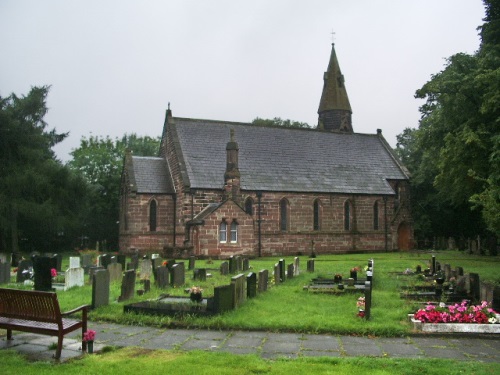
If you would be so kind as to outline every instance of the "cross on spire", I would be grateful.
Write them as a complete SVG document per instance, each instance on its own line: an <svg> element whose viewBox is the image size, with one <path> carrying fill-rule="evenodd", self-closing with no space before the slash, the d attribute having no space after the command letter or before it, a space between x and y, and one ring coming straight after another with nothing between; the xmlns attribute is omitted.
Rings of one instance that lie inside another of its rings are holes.
<svg viewBox="0 0 500 375"><path fill-rule="evenodd" d="M333 44L335 40L335 33L332 28L332 32L329 34L331 34L332 42Z"/></svg>

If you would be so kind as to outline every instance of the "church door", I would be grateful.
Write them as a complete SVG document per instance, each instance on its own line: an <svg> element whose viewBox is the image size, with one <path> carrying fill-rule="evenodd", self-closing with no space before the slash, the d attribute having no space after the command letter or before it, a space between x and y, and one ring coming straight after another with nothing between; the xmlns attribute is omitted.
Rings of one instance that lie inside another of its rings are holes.
<svg viewBox="0 0 500 375"><path fill-rule="evenodd" d="M411 236L411 228L409 224L405 222L404 222L399 225L398 232L398 249L401 250L410 250Z"/></svg>

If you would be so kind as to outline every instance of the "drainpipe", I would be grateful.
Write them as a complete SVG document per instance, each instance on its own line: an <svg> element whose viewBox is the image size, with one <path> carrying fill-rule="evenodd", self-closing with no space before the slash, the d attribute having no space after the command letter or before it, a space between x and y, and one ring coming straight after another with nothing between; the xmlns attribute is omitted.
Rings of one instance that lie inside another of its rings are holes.
<svg viewBox="0 0 500 375"><path fill-rule="evenodd" d="M263 192L259 191L255 194L257 194L258 202L258 221L257 219L258 225L258 256L260 257L262 256L262 252L261 233L261 203L262 193Z"/></svg>
<svg viewBox="0 0 500 375"><path fill-rule="evenodd" d="M177 217L176 219L177 207L177 194L173 194L174 213L173 214L173 245L174 249L176 245L176 223Z"/></svg>
<svg viewBox="0 0 500 375"><path fill-rule="evenodd" d="M388 252L388 229L387 210L387 196L385 196L383 197L384 203L384 222L385 240L385 251Z"/></svg>

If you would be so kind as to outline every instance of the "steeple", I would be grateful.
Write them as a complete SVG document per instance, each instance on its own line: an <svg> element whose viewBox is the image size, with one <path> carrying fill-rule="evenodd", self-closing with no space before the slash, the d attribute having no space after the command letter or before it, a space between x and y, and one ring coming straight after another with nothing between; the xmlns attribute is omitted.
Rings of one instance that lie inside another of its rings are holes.
<svg viewBox="0 0 500 375"><path fill-rule="evenodd" d="M329 64L327 70L324 74L324 84L318 112L318 129L321 129L330 131L353 132L351 116L352 112L344 82L344 77L341 72L334 47L334 43L332 43L332 49Z"/></svg>

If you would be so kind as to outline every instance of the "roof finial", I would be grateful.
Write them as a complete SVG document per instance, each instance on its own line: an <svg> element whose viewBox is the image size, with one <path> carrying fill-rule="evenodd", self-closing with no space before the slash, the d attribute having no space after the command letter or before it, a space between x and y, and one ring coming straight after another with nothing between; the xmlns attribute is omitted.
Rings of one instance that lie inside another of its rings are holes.
<svg viewBox="0 0 500 375"><path fill-rule="evenodd" d="M331 34L332 38L331 36L332 40L332 44L334 44L335 38L335 31L334 33L333 28Z"/></svg>
<svg viewBox="0 0 500 375"><path fill-rule="evenodd" d="M170 102L168 102L168 110L170 110Z"/></svg>

